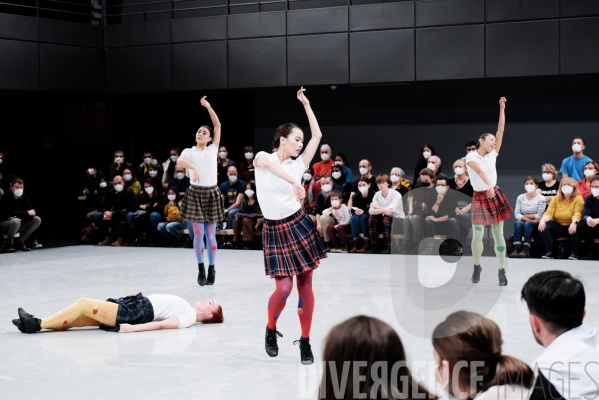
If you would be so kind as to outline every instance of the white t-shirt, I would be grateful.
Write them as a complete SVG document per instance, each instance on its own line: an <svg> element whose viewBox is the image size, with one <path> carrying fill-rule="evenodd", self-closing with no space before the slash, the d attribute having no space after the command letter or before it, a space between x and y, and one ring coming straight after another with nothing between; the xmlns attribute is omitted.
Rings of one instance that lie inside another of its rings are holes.
<svg viewBox="0 0 599 400"><path fill-rule="evenodd" d="M397 190L389 189L387 197L383 197L382 192L380 191L376 192L372 201L374 204L375 200L382 208L393 208L393 216L396 218L404 218L405 214L403 209L402 196Z"/></svg>
<svg viewBox="0 0 599 400"><path fill-rule="evenodd" d="M161 321L178 316L179 322L179 329L190 327L196 323L196 312L194 308L192 308L190 304L178 296L172 295L156 294L147 296L151 303L154 310L154 321Z"/></svg>
<svg viewBox="0 0 599 400"><path fill-rule="evenodd" d="M476 396L476 400L528 400L530 393L530 389L520 385L516 384L510 384L508 385L503 385L493 386L481 393Z"/></svg>
<svg viewBox="0 0 599 400"><path fill-rule="evenodd" d="M324 210L323 213L324 216L332 215L335 220L336 220L338 224L343 225L348 225L351 221L351 214L348 207L343 203L339 209L332 209L332 212L329 212L328 209Z"/></svg>
<svg viewBox="0 0 599 400"><path fill-rule="evenodd" d="M291 184L271 173L263 167L256 167L255 172L257 196L260 202L261 211L266 219L273 220L279 220L290 216L297 212L301 207L301 203L297 201ZM267 153L263 151L256 155L254 162L261 156L266 157L272 162L280 166L286 172L300 182L305 169L305 165L301 156L294 160L290 158L281 163L276 153Z"/></svg>
<svg viewBox="0 0 599 400"><path fill-rule="evenodd" d="M494 148L492 151L483 157L477 152L469 153L466 157L466 161L469 177L474 190L479 192L488 190L488 187L480 177L468 164L471 161L476 161L478 165L486 175L492 187L495 187L497 183L497 178L496 161L498 154Z"/></svg>
<svg viewBox="0 0 599 400"><path fill-rule="evenodd" d="M195 174L193 170L189 170L189 176L192 185L208 187L213 186L217 184L217 156L218 148L213 144L206 146L205 150L201 150L196 146L183 150L181 155L186 157L188 162L198 168L200 175L200 183L192 182Z"/></svg>

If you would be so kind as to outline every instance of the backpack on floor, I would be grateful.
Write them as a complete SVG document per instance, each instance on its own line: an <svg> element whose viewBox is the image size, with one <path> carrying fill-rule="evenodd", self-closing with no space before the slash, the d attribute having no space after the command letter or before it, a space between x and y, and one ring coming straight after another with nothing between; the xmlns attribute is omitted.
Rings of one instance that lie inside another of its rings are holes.
<svg viewBox="0 0 599 400"><path fill-rule="evenodd" d="M96 244L100 242L101 240L99 231L95 225L96 224L92 223L81 231L81 242L85 243L86 244Z"/></svg>

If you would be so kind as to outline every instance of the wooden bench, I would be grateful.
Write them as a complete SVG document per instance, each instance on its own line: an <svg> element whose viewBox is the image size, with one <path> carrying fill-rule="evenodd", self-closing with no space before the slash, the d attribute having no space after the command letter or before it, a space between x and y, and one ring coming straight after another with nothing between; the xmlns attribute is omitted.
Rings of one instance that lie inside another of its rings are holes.
<svg viewBox="0 0 599 400"><path fill-rule="evenodd" d="M16 238L20 237L20 233L17 232L14 237L15 238ZM7 238L7 234L2 234L2 236L5 240Z"/></svg>

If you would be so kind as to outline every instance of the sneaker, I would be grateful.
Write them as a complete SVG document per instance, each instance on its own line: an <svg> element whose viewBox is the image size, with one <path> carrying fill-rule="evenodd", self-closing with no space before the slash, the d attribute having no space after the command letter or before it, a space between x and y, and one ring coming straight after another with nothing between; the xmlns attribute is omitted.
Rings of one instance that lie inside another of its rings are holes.
<svg viewBox="0 0 599 400"><path fill-rule="evenodd" d="M382 250L380 254L390 254L390 247L388 246L386 247Z"/></svg>
<svg viewBox="0 0 599 400"><path fill-rule="evenodd" d="M278 354L278 350L277 337L284 337L280 332L276 331L276 327L274 330L269 329L267 325L266 329L265 340L265 349L267 353L270 357L276 357Z"/></svg>
<svg viewBox="0 0 599 400"><path fill-rule="evenodd" d="M337 251L335 252L342 253L348 253L348 252L347 248L338 248L336 249Z"/></svg>
<svg viewBox="0 0 599 400"><path fill-rule="evenodd" d="M542 256L542 259L552 259L554 258L552 252L550 251L548 252Z"/></svg>
<svg viewBox="0 0 599 400"><path fill-rule="evenodd" d="M36 239L34 242L33 240L33 247L34 249L38 249L43 247L42 243L41 245Z"/></svg>
<svg viewBox="0 0 599 400"><path fill-rule="evenodd" d="M299 343L301 358L301 363L304 365L309 365L313 364L314 360L313 354L311 348L311 346L309 342L309 338L300 338L300 339L293 342L294 345L298 343Z"/></svg>
<svg viewBox="0 0 599 400"><path fill-rule="evenodd" d="M117 246L119 247L124 245L124 241L123 239L119 237L116 242L112 243L112 246Z"/></svg>
<svg viewBox="0 0 599 400"><path fill-rule="evenodd" d="M339 251L339 249L335 247L332 247L329 251L329 252L334 253L340 252Z"/></svg>
<svg viewBox="0 0 599 400"><path fill-rule="evenodd" d="M480 276L482 269L483 268L479 265L474 265L473 273L471 278L471 282L475 284L477 284L480 280Z"/></svg>
<svg viewBox="0 0 599 400"><path fill-rule="evenodd" d="M499 281L499 286L506 286L508 282L505 274L505 270L504 268L500 268L498 273Z"/></svg>
<svg viewBox="0 0 599 400"><path fill-rule="evenodd" d="M577 254L573 252L571 252L570 257L569 255L568 260L578 260L579 258Z"/></svg>

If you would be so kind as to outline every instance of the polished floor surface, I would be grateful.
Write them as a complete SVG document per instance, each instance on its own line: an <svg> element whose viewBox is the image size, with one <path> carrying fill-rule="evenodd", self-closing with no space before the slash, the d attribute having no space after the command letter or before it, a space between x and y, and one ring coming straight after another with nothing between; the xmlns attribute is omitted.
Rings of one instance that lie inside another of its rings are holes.
<svg viewBox="0 0 599 400"><path fill-rule="evenodd" d="M502 289L497 286L496 259L484 257L481 283L475 286L469 283L471 261L465 257L456 263L433 256L417 256L330 254L315 273L313 283L317 303L310 337L317 363L308 367L299 364L299 347L292 344L301 334L296 310L297 292L293 290L276 328L285 336L279 339L280 357L270 359L263 350L267 302L274 286L273 281L264 275L262 251L218 250L216 286L199 287L196 282L197 270L193 249L109 248L79 246L34 251L0 256L0 398L5 399L240 399L315 399L324 339L330 328L348 318L360 314L375 316L392 325L400 336L415 373L428 383L433 358L430 335L434 326L453 310L464 309L477 311L494 320L502 328L504 343L503 352L531 363L542 351L530 332L526 305L520 301L520 288L531 274L548 269L564 269L581 278L587 290L587 324L599 326L599 295L595 289L599 284L599 262L559 260L510 260L507 268L509 285ZM34 335L20 334L11 322L20 306L37 317L44 317L63 308L80 297L104 299L140 293L165 293L179 295L191 303L201 298L214 298L223 305L225 320L223 324L205 325L197 324L188 329L125 334L111 333L89 328L60 332L44 331Z"/></svg>

